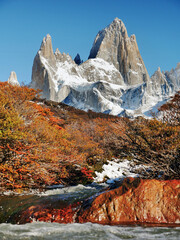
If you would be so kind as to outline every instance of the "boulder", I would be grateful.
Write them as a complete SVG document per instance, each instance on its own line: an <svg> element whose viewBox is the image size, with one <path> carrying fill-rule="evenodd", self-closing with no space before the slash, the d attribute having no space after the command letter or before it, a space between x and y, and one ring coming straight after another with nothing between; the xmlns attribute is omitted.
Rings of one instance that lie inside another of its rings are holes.
<svg viewBox="0 0 180 240"><path fill-rule="evenodd" d="M97 194L82 202L78 202L73 204L59 209L57 203L53 208L53 205L44 203L40 205L31 206L19 214L17 220L20 224L35 221L53 222L62 223L84 223L89 222L101 224L117 225L121 224L132 225L163 226L180 226L180 180L169 180L163 181L163 180L132 178L126 178L123 182L118 184L116 188L112 190L108 189L105 192L101 193L97 196Z"/></svg>
<svg viewBox="0 0 180 240"><path fill-rule="evenodd" d="M94 199L90 205L84 204L78 214L78 222L85 223L83 222L88 222L104 224L147 224L145 223L154 224L176 224L180 226L180 180L170 180L166 181L156 180L145 180L137 178L127 178L119 188L103 193Z"/></svg>

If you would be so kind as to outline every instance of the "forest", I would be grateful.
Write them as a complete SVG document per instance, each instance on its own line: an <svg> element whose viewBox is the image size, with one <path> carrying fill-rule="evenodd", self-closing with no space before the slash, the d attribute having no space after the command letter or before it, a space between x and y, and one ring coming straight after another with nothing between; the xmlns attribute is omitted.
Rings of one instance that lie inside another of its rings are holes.
<svg viewBox="0 0 180 240"><path fill-rule="evenodd" d="M168 102L160 107L157 114L153 114L151 119L140 117L133 119L107 115L102 113L96 113L91 111L85 112L66 105L62 103L58 103L41 98L41 91L37 91L26 86L13 86L5 82L0 82L0 191L9 190L20 191L36 188L42 188L56 184L73 185L80 183L85 184L92 183L95 171L101 171L102 165L113 158L126 159L134 161L138 164L146 164L151 165L151 171L142 172L143 178L159 178L160 175L162 179L179 179L180 173L180 91L175 94Z"/></svg>

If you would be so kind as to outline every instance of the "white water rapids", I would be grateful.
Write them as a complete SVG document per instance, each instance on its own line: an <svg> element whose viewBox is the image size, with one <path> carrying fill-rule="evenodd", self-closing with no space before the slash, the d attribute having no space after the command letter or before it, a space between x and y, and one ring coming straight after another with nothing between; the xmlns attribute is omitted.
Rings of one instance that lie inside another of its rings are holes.
<svg viewBox="0 0 180 240"><path fill-rule="evenodd" d="M89 240L93 239L102 240L131 239L146 240L180 240L180 228L154 227L126 226L112 226L88 223L82 224L75 223L71 224L63 224L43 222L36 222L20 225L16 224L12 224L7 221L7 223L0 223L0 240L65 240L65 239L69 240L80 239ZM7 199L4 201L5 206L1 206L0 212L6 212L6 215L11 214L11 210L15 211L18 206L18 202L22 201L26 205L30 201L35 201L38 197L42 202L48 200L53 203L54 200L63 202L73 203L71 202L78 201L83 198L85 199L103 190L108 185L104 184L93 184L89 186L78 185L78 186L63 188L53 189L49 189L43 193L39 193L35 192L30 195L35 197L35 199L30 197L31 198L23 199L26 195L18 196L3 196ZM7 207L6 205L7 201L11 201Z"/></svg>
<svg viewBox="0 0 180 240"><path fill-rule="evenodd" d="M31 224L20 225L4 224L0 224L0 239L3 240L56 240L68 240L83 239L87 240L91 239L104 240L129 239L148 240L152 239L161 240L179 240L180 232L180 228L169 228L155 227L151 228L137 227L115 226L111 226L88 223L84 224L76 224L78 223L70 224L47 223L39 222L29 223Z"/></svg>

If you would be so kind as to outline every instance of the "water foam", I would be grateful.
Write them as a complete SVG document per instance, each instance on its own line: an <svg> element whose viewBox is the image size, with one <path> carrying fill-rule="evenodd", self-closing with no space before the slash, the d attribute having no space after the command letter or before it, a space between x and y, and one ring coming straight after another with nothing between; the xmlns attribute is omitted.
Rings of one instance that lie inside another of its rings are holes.
<svg viewBox="0 0 180 240"><path fill-rule="evenodd" d="M105 240L128 239L137 239L142 240L146 239L147 240L151 239L168 240L177 240L179 236L180 232L180 228L151 228L119 226L113 226L94 224L91 223L79 224L78 223L70 224L46 223L42 222L33 222L33 223L22 225L0 224L0 239L7 240L19 240L23 239L30 240L35 239L40 240L50 240L63 239L61 240L70 239L101 239Z"/></svg>

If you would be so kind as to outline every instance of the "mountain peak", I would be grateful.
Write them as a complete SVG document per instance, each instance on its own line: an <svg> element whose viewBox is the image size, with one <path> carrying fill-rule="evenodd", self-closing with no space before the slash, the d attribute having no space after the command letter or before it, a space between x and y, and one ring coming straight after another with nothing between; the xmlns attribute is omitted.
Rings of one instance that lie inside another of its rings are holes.
<svg viewBox="0 0 180 240"><path fill-rule="evenodd" d="M143 61L138 48L135 35L133 35L129 38L126 28L123 22L119 18L115 18L112 23L98 33L94 41L93 46L90 52L89 58L101 58L108 62L113 64L122 75L124 79L126 84L130 85L134 85L143 83L148 81L149 77Z"/></svg>
<svg viewBox="0 0 180 240"><path fill-rule="evenodd" d="M83 62L83 61L80 56L78 52L75 58L74 57L74 62L78 65L82 64Z"/></svg>
<svg viewBox="0 0 180 240"><path fill-rule="evenodd" d="M117 17L112 21L115 22L122 22L122 20Z"/></svg>
<svg viewBox="0 0 180 240"><path fill-rule="evenodd" d="M159 72L161 72L161 70L159 66L157 70Z"/></svg>
<svg viewBox="0 0 180 240"><path fill-rule="evenodd" d="M113 21L107 28L111 26L115 26L118 27L119 30L123 29L123 30L127 31L125 25L122 20L116 17Z"/></svg>
<svg viewBox="0 0 180 240"><path fill-rule="evenodd" d="M118 25L125 26L122 20L117 17L112 21L112 23L107 26L114 25Z"/></svg>
<svg viewBox="0 0 180 240"><path fill-rule="evenodd" d="M61 53L58 48L56 48L55 55L60 55Z"/></svg>
<svg viewBox="0 0 180 240"><path fill-rule="evenodd" d="M52 42L51 37L48 33L43 39L41 45L40 49L42 50L45 46L46 48L46 45L51 44L52 46Z"/></svg>
<svg viewBox="0 0 180 240"><path fill-rule="evenodd" d="M42 43L41 44L40 51L42 56L48 59L52 59L50 60L54 59L54 55L53 50L51 37L48 33L45 38L44 36Z"/></svg>
<svg viewBox="0 0 180 240"><path fill-rule="evenodd" d="M176 68L176 69L180 69L180 62L178 62Z"/></svg>
<svg viewBox="0 0 180 240"><path fill-rule="evenodd" d="M123 37L127 38L128 37L127 30L125 26L125 25L121 19L117 18L116 18L104 29L107 33L110 32L112 33L115 32L117 33L118 32L122 34L123 36Z"/></svg>
<svg viewBox="0 0 180 240"><path fill-rule="evenodd" d="M43 94L42 97L55 101L59 101L84 110L90 110L122 116L142 115L143 113L149 116L149 112L170 96L180 87L180 64L170 72L163 73L159 68L150 79L139 51L135 35L128 37L127 31L123 22L119 19L115 18L112 23L98 33L94 41L90 54L90 59L86 61L82 64L78 65L82 61L78 53L73 62L69 54L62 53L57 49L53 55L51 39L49 34L44 38L40 48L34 60L32 71L32 79L31 86L37 89L41 89Z"/></svg>
<svg viewBox="0 0 180 240"><path fill-rule="evenodd" d="M94 58L98 57L102 58L107 61L114 63L109 57L108 55L111 54L109 50L108 52L108 49L103 49L107 47L104 42L108 41L108 44L110 48L114 43L116 46L117 47L119 35L126 38L128 36L126 28L124 24L120 19L116 17L112 22L111 24L110 24L105 28L98 33L94 41L93 46L90 52L89 58ZM106 56L101 56L101 50L106 53ZM117 40L115 39L113 38L117 38ZM114 64L115 66L116 68L116 64ZM112 55L114 53L113 51ZM111 43L110 41L111 39Z"/></svg>
<svg viewBox="0 0 180 240"><path fill-rule="evenodd" d="M20 86L19 82L18 82L16 73L13 71L11 71L10 75L7 82L12 85L15 85Z"/></svg>

